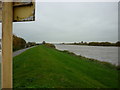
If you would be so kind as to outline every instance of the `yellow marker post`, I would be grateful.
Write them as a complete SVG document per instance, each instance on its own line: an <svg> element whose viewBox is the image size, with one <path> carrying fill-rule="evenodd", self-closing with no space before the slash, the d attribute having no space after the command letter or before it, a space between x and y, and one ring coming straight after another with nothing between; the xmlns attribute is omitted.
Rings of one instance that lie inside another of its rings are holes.
<svg viewBox="0 0 120 90"><path fill-rule="evenodd" d="M2 71L1 69L2 77L2 89L6 89L5 90L7 89L5 88L12 89L13 85L11 84L13 83L12 80L13 79L12 76L12 60L13 54L12 56L13 49L12 51L13 47L12 49L13 38L12 40L13 35L12 30L13 22L17 22L34 21L35 19L35 4L34 0L27 0L32 2L23 2L20 0L18 0L22 2L13 2L13 0L5 0L3 1L4 2L0 1L0 22L2 22Z"/></svg>
<svg viewBox="0 0 120 90"><path fill-rule="evenodd" d="M13 14L13 3L11 2L3 2L2 18L2 89L11 88L12 88L12 38L13 34L12 34Z"/></svg>

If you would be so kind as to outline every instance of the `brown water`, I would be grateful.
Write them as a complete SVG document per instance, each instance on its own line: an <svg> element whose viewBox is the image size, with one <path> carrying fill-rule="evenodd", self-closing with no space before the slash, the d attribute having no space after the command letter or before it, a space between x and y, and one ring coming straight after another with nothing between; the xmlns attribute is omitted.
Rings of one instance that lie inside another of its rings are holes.
<svg viewBox="0 0 120 90"><path fill-rule="evenodd" d="M96 46L88 46L74 45L55 45L57 49L62 50L67 50L76 54L77 55L85 56L86 57L96 59L100 61L102 61L109 62L113 64L118 65L118 47L110 47Z"/></svg>

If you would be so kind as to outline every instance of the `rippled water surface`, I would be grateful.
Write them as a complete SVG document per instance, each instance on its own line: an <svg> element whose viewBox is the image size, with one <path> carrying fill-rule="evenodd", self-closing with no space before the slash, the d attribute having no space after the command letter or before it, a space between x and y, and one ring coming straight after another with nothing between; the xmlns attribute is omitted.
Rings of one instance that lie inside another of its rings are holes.
<svg viewBox="0 0 120 90"><path fill-rule="evenodd" d="M102 61L110 62L110 63L118 65L118 47L109 47L95 46L88 46L74 45L56 45L56 48L60 50L67 50L71 52L74 52L75 54L84 56L90 58L96 59Z"/></svg>

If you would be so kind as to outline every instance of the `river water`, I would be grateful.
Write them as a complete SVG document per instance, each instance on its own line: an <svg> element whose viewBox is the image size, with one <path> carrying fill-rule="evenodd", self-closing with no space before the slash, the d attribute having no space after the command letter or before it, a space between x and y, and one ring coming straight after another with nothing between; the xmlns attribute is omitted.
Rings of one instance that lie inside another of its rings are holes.
<svg viewBox="0 0 120 90"><path fill-rule="evenodd" d="M105 47L101 46L89 46L75 45L55 45L58 50L67 50L76 54L77 55L79 55L84 56L88 58L92 58L100 61L103 61L111 63L115 65L118 65L118 47L107 47L103 46Z"/></svg>

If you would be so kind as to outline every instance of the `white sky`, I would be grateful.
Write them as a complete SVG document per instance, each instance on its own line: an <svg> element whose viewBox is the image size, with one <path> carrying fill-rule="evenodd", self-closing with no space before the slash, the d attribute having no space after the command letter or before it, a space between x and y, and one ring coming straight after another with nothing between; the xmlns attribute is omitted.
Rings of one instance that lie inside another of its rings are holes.
<svg viewBox="0 0 120 90"><path fill-rule="evenodd" d="M90 2L92 3L86 2L87 3L79 2L40 2L36 4L36 21L34 22L14 23L14 27L13 30L15 35L22 37L26 40L29 41L42 42L43 40L49 42L71 42L88 41L86 42L95 41L107 41L114 42L118 41L118 3L116 2ZM111 0L113 1L115 1L116 0Z"/></svg>
<svg viewBox="0 0 120 90"><path fill-rule="evenodd" d="M119 2L120 0L34 0L32 1L39 2ZM28 2L32 0L0 0L0 1L7 2L13 2L11 1L17 2L21 1L24 2Z"/></svg>
<svg viewBox="0 0 120 90"><path fill-rule="evenodd" d="M35 0L38 2L119 2L120 0Z"/></svg>

